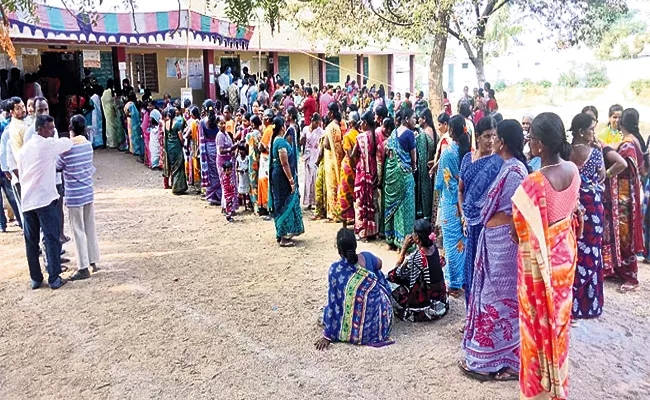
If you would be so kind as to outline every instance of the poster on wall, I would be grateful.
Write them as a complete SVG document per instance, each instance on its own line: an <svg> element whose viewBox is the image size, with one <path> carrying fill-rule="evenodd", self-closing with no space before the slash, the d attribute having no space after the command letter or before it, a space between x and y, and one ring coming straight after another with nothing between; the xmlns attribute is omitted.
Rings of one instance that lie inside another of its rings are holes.
<svg viewBox="0 0 650 400"><path fill-rule="evenodd" d="M189 100L190 104L194 103L193 102L192 88L181 88L181 94L180 96L181 104L184 104L186 99Z"/></svg>
<svg viewBox="0 0 650 400"><path fill-rule="evenodd" d="M190 58L187 67L185 58L177 58L166 58L166 74L168 78L185 79L189 74L188 84L193 89L201 89L203 85L203 63L201 58Z"/></svg>
<svg viewBox="0 0 650 400"><path fill-rule="evenodd" d="M83 66L86 68L101 68L101 58L99 50L83 50Z"/></svg>

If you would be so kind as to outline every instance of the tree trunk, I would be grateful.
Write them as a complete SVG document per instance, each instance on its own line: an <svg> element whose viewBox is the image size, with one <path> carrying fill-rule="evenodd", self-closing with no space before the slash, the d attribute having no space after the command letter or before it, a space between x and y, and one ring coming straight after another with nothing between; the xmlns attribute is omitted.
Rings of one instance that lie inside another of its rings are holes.
<svg viewBox="0 0 650 400"><path fill-rule="evenodd" d="M476 75L479 86L479 88L483 88L484 84L486 81L484 65L484 57L482 52L480 52L477 58L473 60L473 64L475 68L476 72Z"/></svg>
<svg viewBox="0 0 650 400"><path fill-rule="evenodd" d="M440 19L441 27L435 32L433 37L430 57L429 74L429 106L435 119L438 114L443 111L443 78L444 62L447 44L447 27L449 19L448 14Z"/></svg>

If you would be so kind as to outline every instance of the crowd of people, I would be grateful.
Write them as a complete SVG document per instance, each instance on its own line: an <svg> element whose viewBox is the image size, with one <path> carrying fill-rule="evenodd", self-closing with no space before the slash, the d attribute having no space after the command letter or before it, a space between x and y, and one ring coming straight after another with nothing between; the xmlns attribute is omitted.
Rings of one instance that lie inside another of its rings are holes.
<svg viewBox="0 0 650 400"><path fill-rule="evenodd" d="M86 76L92 109L70 117L70 139L58 138L44 97L29 98L27 112L22 99L14 96L3 102L1 153L3 188L19 224L23 224L33 288L38 288L43 280L38 263L40 229L44 237L50 287L60 287L60 255L63 238L62 195L69 210L80 265L72 279L85 279L99 258L92 205L92 147L108 147L131 153L147 167L162 170L162 186L177 195L191 193L218 207L230 223L242 207L275 224L277 242L283 247L295 246L294 237L304 233L303 212L311 212L311 219L344 224L336 237L340 260L330 266L328 300L323 316L324 335L315 344L320 350L337 341L376 346L391 344L393 317L412 322L434 321L447 315L451 297L465 298L466 316L462 346L465 356L458 364L463 373L478 380L520 380L522 398L567 398L569 327L580 319L599 317L603 311L604 278L618 279L623 293L638 288L638 256L648 256L650 216L643 193L649 194L647 145L639 131L639 112L616 105L609 109L607 126L597 134L598 110L590 105L574 117L568 132L559 116L551 112L503 120L490 83L470 96L467 86L453 116L448 99L435 119L421 91L412 103L410 94L386 93L383 87L360 85L348 77L345 85L317 87L266 75L234 77L228 68L219 77L219 98L206 100L201 107L166 96L157 104L145 93L140 100L126 80L118 90L110 79L105 90ZM384 275L381 258L356 250L359 241L384 240L389 248L400 252L395 267ZM298 170L301 162L305 180L299 185Z"/></svg>

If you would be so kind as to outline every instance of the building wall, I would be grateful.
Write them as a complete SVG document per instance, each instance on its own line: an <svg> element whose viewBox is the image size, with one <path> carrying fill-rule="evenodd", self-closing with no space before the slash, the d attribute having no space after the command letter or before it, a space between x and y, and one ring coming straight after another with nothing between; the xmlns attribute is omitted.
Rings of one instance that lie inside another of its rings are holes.
<svg viewBox="0 0 650 400"><path fill-rule="evenodd" d="M382 83L387 90L388 90L387 84L389 80L388 75L388 57L385 55L368 55L368 70L369 68L368 76L369 74L368 86L375 84L379 87Z"/></svg>

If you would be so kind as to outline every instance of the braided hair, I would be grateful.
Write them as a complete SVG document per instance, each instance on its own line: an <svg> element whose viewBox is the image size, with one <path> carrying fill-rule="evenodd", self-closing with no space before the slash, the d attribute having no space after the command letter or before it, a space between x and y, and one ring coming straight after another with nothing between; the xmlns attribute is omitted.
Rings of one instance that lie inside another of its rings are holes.
<svg viewBox="0 0 650 400"><path fill-rule="evenodd" d="M357 244L354 232L346 228L341 228L337 234L337 248L339 255L345 259L350 265L354 265L358 263L358 256L356 252Z"/></svg>
<svg viewBox="0 0 650 400"><path fill-rule="evenodd" d="M628 132L632 134L638 141L641 147L641 150L643 154L644 160L647 165L648 161L649 163L648 150L647 146L640 133L639 124L639 112L633 108L629 108L624 110L619 123L620 127L624 129Z"/></svg>
<svg viewBox="0 0 650 400"><path fill-rule="evenodd" d="M497 129L497 135L503 142L506 147L515 158L524 164L529 173L532 172L531 168L528 166L527 159L523 151L525 138L523 133L523 129L520 123L513 119L507 119L498 124Z"/></svg>
<svg viewBox="0 0 650 400"><path fill-rule="evenodd" d="M559 154L562 159L568 161L570 160L571 146L568 142L566 136L566 131L562 120L557 114L550 112L545 112L540 114L534 119L531 127L533 136L540 140L542 144L550 150L554 154Z"/></svg>
<svg viewBox="0 0 650 400"><path fill-rule="evenodd" d="M459 145L459 163L463 158L470 150L469 136L467 132L467 128L466 124L465 119L462 115L456 115L449 120L449 128L451 132L451 136L454 141Z"/></svg>
<svg viewBox="0 0 650 400"><path fill-rule="evenodd" d="M281 116L277 116L272 120L273 127L273 131L271 139L269 146L269 154L272 159L272 152L275 139L281 132L285 125L285 120ZM269 162L269 177L271 177L273 168L273 162Z"/></svg>
<svg viewBox="0 0 650 400"><path fill-rule="evenodd" d="M207 127L210 129L215 129L217 126L216 110L216 106L214 102L210 99L208 99L204 101L203 106L204 110L207 112L208 118L207 123Z"/></svg>

